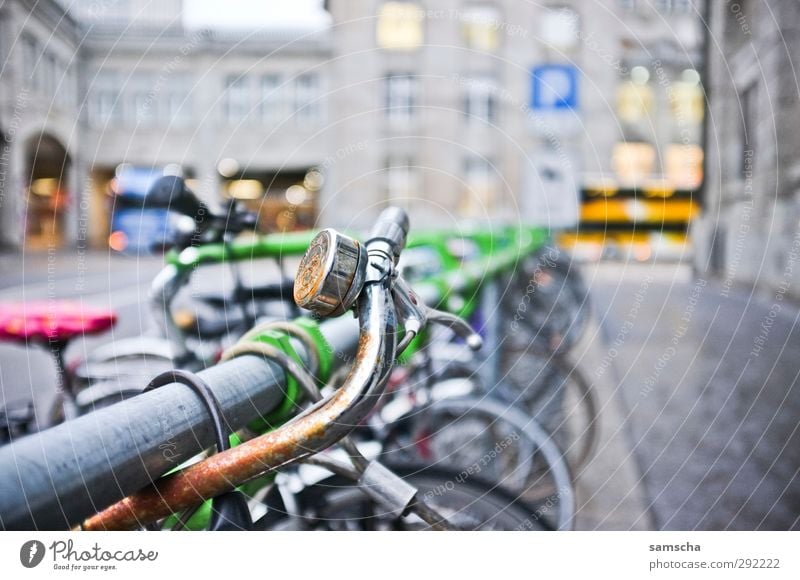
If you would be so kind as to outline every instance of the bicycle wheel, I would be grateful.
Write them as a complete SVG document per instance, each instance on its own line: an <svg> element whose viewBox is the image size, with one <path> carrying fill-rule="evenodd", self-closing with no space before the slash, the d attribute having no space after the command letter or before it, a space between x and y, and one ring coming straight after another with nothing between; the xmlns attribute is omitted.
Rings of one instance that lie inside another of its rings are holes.
<svg viewBox="0 0 800 580"><path fill-rule="evenodd" d="M597 397L593 387L580 370L564 356L554 355L546 358L533 354L506 349L503 354L502 364L505 375L504 385L506 397L520 405L547 430L566 453L573 471L577 472L585 466L593 455L598 437Z"/></svg>
<svg viewBox="0 0 800 580"><path fill-rule="evenodd" d="M389 468L416 488L420 497L439 512L451 525L463 530L550 530L549 522L541 516L545 507L530 504L494 484L476 477L459 480L459 473L437 467L408 464L387 464ZM292 494L293 514L288 514L278 487L274 486L265 501L269 512L254 524L256 530L349 530L354 531L377 530L423 530L429 527L415 516L398 516L388 513L375 503L349 479L339 476L332 476Z"/></svg>
<svg viewBox="0 0 800 580"><path fill-rule="evenodd" d="M564 404L563 419L560 425L556 428L556 432L561 434L558 439L569 442L562 445L574 474L577 474L586 466L594 454L599 437L599 424L597 397L594 388L581 371L562 356L556 356L552 362L558 367L564 382L561 387L565 392L563 403Z"/></svg>
<svg viewBox="0 0 800 580"><path fill-rule="evenodd" d="M539 257L534 256L525 262L519 272L512 278L509 291L505 293L504 306L514 331L515 344L523 340L525 346L543 354L566 353L578 341L586 327L590 311L588 292L576 268L561 258Z"/></svg>
<svg viewBox="0 0 800 580"><path fill-rule="evenodd" d="M407 461L422 462L455 471L466 478L476 474L489 481L494 481L516 495L537 503L546 502L550 511L544 516L556 529L570 529L573 522L575 503L571 472L563 453L550 435L521 409L490 397L455 397L441 399L411 413L387 430L385 453L386 458L402 457Z"/></svg>

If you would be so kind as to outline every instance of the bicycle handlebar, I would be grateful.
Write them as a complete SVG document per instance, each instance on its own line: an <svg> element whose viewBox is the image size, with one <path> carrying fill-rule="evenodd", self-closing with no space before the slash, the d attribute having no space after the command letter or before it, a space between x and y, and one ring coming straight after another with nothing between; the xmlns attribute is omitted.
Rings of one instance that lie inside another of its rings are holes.
<svg viewBox="0 0 800 580"><path fill-rule="evenodd" d="M332 271L339 281L349 279L349 285L338 296L346 309L356 306L359 324L358 341L354 361L344 386L281 427L171 475L155 480L177 465L167 460L167 448L181 461L213 443L210 422L200 402L184 386L170 385L77 419L0 449L0 525L6 529L70 527L100 507L139 490L83 523L85 529L129 529L196 505L199 499L216 496L261 473L286 466L333 445L359 424L382 394L396 358L398 315L419 329L428 322L455 324L454 318L425 307L396 274L395 261L403 247L408 226L404 211L386 210L374 227L375 236L364 245L340 235L344 254L337 256L328 232L322 232L319 244L312 243L301 265L299 277L305 272L310 280L316 280L311 293L324 288ZM238 430L260 412L267 412L279 404L283 373L249 355L199 373L219 398L229 426ZM340 365L349 359L355 332L346 317L323 323L322 327ZM477 347L480 341L472 334L470 346ZM472 332L462 324L461 334Z"/></svg>
<svg viewBox="0 0 800 580"><path fill-rule="evenodd" d="M381 240L388 243L396 260L405 246L407 237L409 230L409 220L405 211L397 207L390 207L381 212L376 223L373 227L370 233L370 239L375 240Z"/></svg>
<svg viewBox="0 0 800 580"><path fill-rule="evenodd" d="M139 490L194 455L213 444L213 431L208 413L202 403L190 389L177 383L134 397L0 447L0 529L69 529L93 514L102 506L107 506ZM239 429L279 406L284 401L285 379L283 371L278 365L254 356L244 356L199 372L199 376L208 383L221 404L226 422L232 429ZM337 368L355 352L359 333L347 317L323 322L320 327L327 342L341 356L331 358ZM302 345L297 344L297 351L304 353Z"/></svg>
<svg viewBox="0 0 800 580"><path fill-rule="evenodd" d="M289 465L330 447L348 434L363 420L382 394L396 357L397 341L397 319L392 291L395 256L402 250L408 221L403 211L385 210L374 231L380 236L370 239L363 248L358 242L329 230L321 232L313 241L300 265L295 288L300 288L299 295L326 315L349 309L356 303L359 323L359 339L354 361L343 386L329 397L317 403L279 428L163 478L90 518L83 523L84 530L130 529L194 506L200 498L215 497L260 474ZM340 304L330 304L329 300L340 299Z"/></svg>

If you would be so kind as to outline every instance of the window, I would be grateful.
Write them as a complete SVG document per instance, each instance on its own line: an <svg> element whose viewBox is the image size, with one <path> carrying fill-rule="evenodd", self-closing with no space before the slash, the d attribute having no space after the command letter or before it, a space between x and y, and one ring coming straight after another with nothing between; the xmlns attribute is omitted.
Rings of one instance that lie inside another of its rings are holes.
<svg viewBox="0 0 800 580"><path fill-rule="evenodd" d="M496 119L496 104L495 100L496 90L496 84L492 75L481 75L470 78L467 85L466 105L467 123L493 123Z"/></svg>
<svg viewBox="0 0 800 580"><path fill-rule="evenodd" d="M66 108L74 106L77 102L78 92L76 72L76 65L73 63L62 62L63 77L60 81L61 84L56 95L56 99L58 103L62 108Z"/></svg>
<svg viewBox="0 0 800 580"><path fill-rule="evenodd" d="M654 4L655 9L659 12L663 14L668 14L671 10L672 4L672 0L654 0L653 4Z"/></svg>
<svg viewBox="0 0 800 580"><path fill-rule="evenodd" d="M39 85L43 90L46 95L55 95L56 89L59 79L58 67L55 56L47 52L46 51L42 57L42 66L40 67L42 79Z"/></svg>
<svg viewBox="0 0 800 580"><path fill-rule="evenodd" d="M423 24L424 14L420 6L415 2L384 2L380 9L376 31L377 43L380 48L391 50L415 50L423 44Z"/></svg>
<svg viewBox="0 0 800 580"><path fill-rule="evenodd" d="M40 55L39 45L35 38L29 34L23 33L20 38L20 42L22 54L22 73L24 78L32 83L33 88L37 88L38 77L36 71Z"/></svg>
<svg viewBox="0 0 800 580"><path fill-rule="evenodd" d="M634 124L646 121L650 114L653 105L654 97L653 90L649 82L651 73L643 66L636 66L631 69L630 79L622 83L617 92L617 116L622 123Z"/></svg>
<svg viewBox="0 0 800 580"><path fill-rule="evenodd" d="M469 156L464 162L464 175L468 190L467 203L465 209L470 215L483 215L494 207L497 194L497 175L490 160L479 156Z"/></svg>
<svg viewBox="0 0 800 580"><path fill-rule="evenodd" d="M703 167L703 149L697 144L669 144L664 155L664 175L671 186L677 189L684 189L691 190L697 188L702 183Z"/></svg>
<svg viewBox="0 0 800 580"><path fill-rule="evenodd" d="M158 106L157 93L154 89L154 76L146 72L134 72L127 81L125 89L128 95L126 105L123 112L127 123L131 125L152 125L158 117Z"/></svg>
<svg viewBox="0 0 800 580"><path fill-rule="evenodd" d="M386 79L386 103L387 117L390 123L397 126L409 125L413 117L416 87L416 80L409 74L404 73L402 74L390 74Z"/></svg>
<svg viewBox="0 0 800 580"><path fill-rule="evenodd" d="M120 116L119 89L119 76L115 71L101 70L97 74L91 83L89 101L89 112L90 122L95 126L101 127L115 120L119 120Z"/></svg>
<svg viewBox="0 0 800 580"><path fill-rule="evenodd" d="M93 124L97 126L103 126L111 120L116 100L116 96L109 91L100 91L95 94L90 108Z"/></svg>
<svg viewBox="0 0 800 580"><path fill-rule="evenodd" d="M286 113L283 95L284 89L282 86L283 78L278 74L267 74L261 78L261 87L260 114L262 122L266 124L273 124L278 123L284 118Z"/></svg>
<svg viewBox="0 0 800 580"><path fill-rule="evenodd" d="M173 126L185 126L191 123L192 117L192 85L193 81L192 76L188 73L173 73L168 80L165 97L165 101L161 109L163 112L161 119L165 122Z"/></svg>
<svg viewBox="0 0 800 580"><path fill-rule="evenodd" d="M321 109L319 85L319 78L317 74L308 73L299 75L296 79L295 86L295 109L297 122L301 124L319 122L321 115Z"/></svg>
<svg viewBox="0 0 800 580"><path fill-rule="evenodd" d="M690 14L693 12L693 8L691 0L672 0L672 10L673 14Z"/></svg>
<svg viewBox="0 0 800 580"><path fill-rule="evenodd" d="M420 195L419 187L418 174L412 158L409 156L392 156L387 161L387 188L388 200L401 202L406 207L410 198Z"/></svg>
<svg viewBox="0 0 800 580"><path fill-rule="evenodd" d="M69 72L67 69L67 63L60 59L56 59L56 69L58 72L56 77L53 81L55 88L54 100L57 105L62 108L66 108L69 103L70 96L69 93Z"/></svg>
<svg viewBox="0 0 800 580"><path fill-rule="evenodd" d="M657 11L663 14L687 14L691 12L692 7L691 0L655 0L654 5Z"/></svg>
<svg viewBox="0 0 800 580"><path fill-rule="evenodd" d="M655 148L650 143L642 142L621 142L614 145L612 156L612 165L620 184L629 187L636 187L641 185L651 177L654 171L656 158Z"/></svg>
<svg viewBox="0 0 800 580"><path fill-rule="evenodd" d="M500 19L498 10L492 3L481 3L466 6L462 12L462 36L467 47L480 51L493 51L497 49L499 44Z"/></svg>
<svg viewBox="0 0 800 580"><path fill-rule="evenodd" d="M241 75L229 75L226 79L225 85L224 112L225 118L228 123L235 124L240 122L246 118L250 110L249 78Z"/></svg>
<svg viewBox="0 0 800 580"><path fill-rule="evenodd" d="M580 19L578 13L571 9L566 7L560 7L556 8L546 8L540 22L540 37L546 45L560 51L567 51L576 47L578 43L580 27Z"/></svg>
<svg viewBox="0 0 800 580"><path fill-rule="evenodd" d="M704 96L700 81L700 75L694 69L686 69L682 74L679 81L674 82L672 90L669 94L673 120L677 129L694 133L698 131L702 122L704 114Z"/></svg>

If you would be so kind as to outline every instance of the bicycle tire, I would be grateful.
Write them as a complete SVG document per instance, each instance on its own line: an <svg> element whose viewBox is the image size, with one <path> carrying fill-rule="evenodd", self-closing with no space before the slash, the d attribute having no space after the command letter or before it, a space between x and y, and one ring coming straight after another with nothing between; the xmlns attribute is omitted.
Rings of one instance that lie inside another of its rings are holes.
<svg viewBox="0 0 800 580"><path fill-rule="evenodd" d="M599 435L599 422L597 397L594 387L577 366L571 363L565 355L553 355L542 363L553 370L536 382L526 385L522 391L518 375L525 375L525 369L516 370L512 368L507 370L505 384L508 392L506 398L519 403L551 433L567 455L573 472L577 473L585 467L594 455Z"/></svg>
<svg viewBox="0 0 800 580"><path fill-rule="evenodd" d="M541 354L563 354L569 351L578 341L587 327L591 308L588 292L577 269L559 259L543 262L535 257L525 262L520 270L511 280L511 285L516 291L506 293L504 301L508 311L514 319L514 327L524 327L531 331L526 348L532 347Z"/></svg>
<svg viewBox="0 0 800 580"><path fill-rule="evenodd" d="M596 450L599 437L599 412L597 396L594 388L577 366L573 365L562 356L556 356L553 361L566 373L566 378L574 385L579 404L584 416L580 420L583 427L575 441L570 445L566 452L574 474L579 475L593 457ZM571 410L566 414L570 416L573 414ZM571 453L573 446L577 451ZM565 418L566 423L569 418Z"/></svg>
<svg viewBox="0 0 800 580"><path fill-rule="evenodd" d="M422 425L438 425L438 430L426 435L432 440L442 435L451 423L442 420L442 416L481 417L492 427L501 426L500 433L513 433L517 437L495 441L490 450L507 441L502 453L496 452L490 456L493 463L496 458L510 457L511 461L500 464L501 474L490 468L487 472L495 476L491 479L511 492L536 502L547 501L557 506L553 527L563 530L572 529L575 512L575 497L572 472L563 453L551 436L533 419L519 408L491 397L454 397L437 400L410 414L387 430L385 455L410 453L415 461L433 461L435 465L457 470L486 472L485 447L468 447L478 439L456 433L456 437L462 436L459 453L448 452L444 455L425 457L418 454L419 447L413 443L395 445L403 440L402 433L410 434L414 442L415 423L422 421Z"/></svg>
<svg viewBox="0 0 800 580"><path fill-rule="evenodd" d="M474 477L456 482L459 473L437 467L406 463L386 465L395 473L418 489L418 493L459 529L470 530L551 530L547 520L541 517L542 508L531 504L493 483ZM330 531L405 530L429 529L425 524L413 517L398 517L387 513L377 506L349 479L340 475L333 475L320 482L307 486L292 496L300 513L288 514L278 487L274 486L265 500L269 512L255 523L255 530L291 531L324 530Z"/></svg>

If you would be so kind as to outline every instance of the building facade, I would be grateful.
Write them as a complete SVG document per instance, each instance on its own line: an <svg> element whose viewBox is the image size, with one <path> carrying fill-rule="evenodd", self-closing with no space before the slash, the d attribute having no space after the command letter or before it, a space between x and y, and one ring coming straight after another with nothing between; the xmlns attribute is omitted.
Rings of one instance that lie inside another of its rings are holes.
<svg viewBox="0 0 800 580"><path fill-rule="evenodd" d="M685 192L683 206L693 205L692 194L701 180L703 99L698 72L702 55L701 5L687 1L561 1L533 3L504 0L347 1L331 0L326 4L333 17L330 108L338 153L328 170L321 213L326 224L366 226L376 206L390 202L407 206L419 224L455 225L464 218L485 222L520 220L557 228L600 226L607 237L614 211L625 213L622 226L629 235L640 215L657 206L651 229L658 232L665 214L663 198L677 191ZM656 202L638 199L646 192L656 192ZM685 228L688 214L678 219Z"/></svg>
<svg viewBox="0 0 800 580"><path fill-rule="evenodd" d="M728 289L734 284L756 284L780 297L788 293L800 296L800 289L791 285L800 248L800 135L796 129L800 111L800 100L794 65L800 58L800 4L790 0L761 1L739 0L712 4L710 17L712 41L709 52L709 113L707 133L707 168L704 217L695 226L696 268L703 272L712 272L723 280L723 288Z"/></svg>
<svg viewBox="0 0 800 580"><path fill-rule="evenodd" d="M56 3L51 1L15 0L0 3L0 133L0 247L18 247L27 236L30 247L40 249L59 243L62 238L77 239L80 220L80 200L75 194L81 190L81 178L86 169L81 165L82 127L80 120L80 79L82 72L79 46L81 37L79 25Z"/></svg>
<svg viewBox="0 0 800 580"><path fill-rule="evenodd" d="M610 237L616 219L624 237L636 229L660 231L674 191L686 192L689 206L699 178L702 95L698 73L702 35L697 3L686 0L563 0L533 4L511 0L327 1L331 24L323 30L221 31L186 29L182 23L183 0L67 1L8 0L0 8L4 63L0 88L0 128L5 136L0 234L6 246L35 248L87 242L105 248L115 203L114 179L119 166L150 167L178 165L202 196L213 201L235 196L261 212L266 229L288 229L314 224L367 227L378 208L391 202L405 206L419 226L456 226L464 220L487 223L520 221Z"/></svg>
<svg viewBox="0 0 800 580"><path fill-rule="evenodd" d="M154 168L177 165L200 195L212 202L234 196L261 213L265 229L289 229L313 223L320 180L312 170L322 164L327 154L325 91L327 80L325 67L330 51L327 31L275 30L246 33L186 29L182 23L182 0L155 3L143 0L108 3L81 0L66 2L12 0L0 6L4 63L0 85L0 127L4 135L2 199L0 210L2 244L8 247L39 249L83 243L106 248L115 204L114 178L119 166ZM292 185L298 186L287 201L285 194Z"/></svg>

